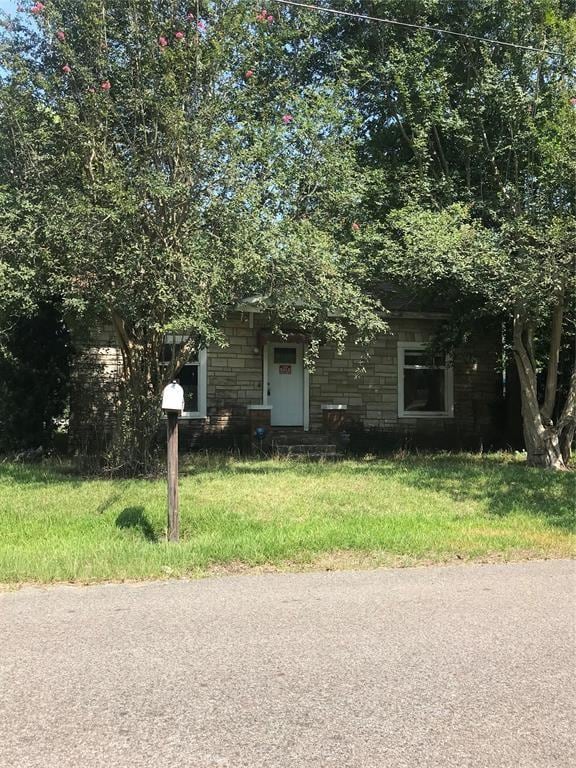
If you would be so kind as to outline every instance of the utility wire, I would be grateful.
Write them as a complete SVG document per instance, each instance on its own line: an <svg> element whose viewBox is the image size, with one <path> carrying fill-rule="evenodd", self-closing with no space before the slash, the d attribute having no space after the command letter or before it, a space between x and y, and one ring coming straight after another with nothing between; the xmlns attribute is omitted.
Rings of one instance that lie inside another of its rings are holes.
<svg viewBox="0 0 576 768"><path fill-rule="evenodd" d="M400 27L427 31L439 34L444 34L456 37L478 41L485 44L491 44L513 48L537 53L541 53L559 57L563 56L562 53L549 50L536 48L499 40L472 35L466 33L458 32L429 25L423 25L397 21L397 20L360 14L306 3L298 2L291 0L271 0L275 3L290 6L341 16L349 17L365 21L377 22Z"/></svg>

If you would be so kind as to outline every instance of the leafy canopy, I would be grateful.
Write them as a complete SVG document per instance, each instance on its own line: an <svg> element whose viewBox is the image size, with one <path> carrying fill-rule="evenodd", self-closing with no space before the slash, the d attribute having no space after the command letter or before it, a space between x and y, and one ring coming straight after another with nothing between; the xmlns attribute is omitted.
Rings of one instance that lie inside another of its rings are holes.
<svg viewBox="0 0 576 768"><path fill-rule="evenodd" d="M373 303L360 291L347 255L355 237L347 212L362 198L362 185L357 168L353 109L347 92L333 75L314 73L321 19L284 13L262 15L250 1L188 2L162 0L50 0L5 23L1 43L0 109L2 140L0 164L2 300L8 306L12 296L47 292L62 296L67 311L90 320L116 315L128 342L144 345L170 331L190 331L195 345L222 341L218 322L243 298L256 295L269 298L278 320L298 322L320 336L341 342L352 327L364 339L383 326Z"/></svg>

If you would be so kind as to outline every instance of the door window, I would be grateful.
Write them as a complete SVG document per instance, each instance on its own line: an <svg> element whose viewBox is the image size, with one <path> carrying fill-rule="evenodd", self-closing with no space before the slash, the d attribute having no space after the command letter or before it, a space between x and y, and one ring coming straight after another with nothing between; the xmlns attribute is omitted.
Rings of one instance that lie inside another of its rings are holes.
<svg viewBox="0 0 576 768"><path fill-rule="evenodd" d="M292 347L274 347L274 364L296 364L297 356L297 352L296 348Z"/></svg>

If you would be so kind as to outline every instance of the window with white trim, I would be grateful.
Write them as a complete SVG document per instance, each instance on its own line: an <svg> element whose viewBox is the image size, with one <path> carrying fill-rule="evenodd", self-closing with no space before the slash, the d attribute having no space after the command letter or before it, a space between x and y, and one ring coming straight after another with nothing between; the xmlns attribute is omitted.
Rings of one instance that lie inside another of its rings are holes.
<svg viewBox="0 0 576 768"><path fill-rule="evenodd" d="M453 370L448 357L444 354L432 353L428 345L424 343L398 342L398 417L423 418L443 417L447 419L454 416Z"/></svg>
<svg viewBox="0 0 576 768"><path fill-rule="evenodd" d="M184 391L185 408L182 414L182 418L204 418L206 414L207 355L206 350L202 349L192 354L189 359L175 376ZM184 336L174 336L170 335L165 338L161 353L161 363L167 365L177 358L184 340Z"/></svg>

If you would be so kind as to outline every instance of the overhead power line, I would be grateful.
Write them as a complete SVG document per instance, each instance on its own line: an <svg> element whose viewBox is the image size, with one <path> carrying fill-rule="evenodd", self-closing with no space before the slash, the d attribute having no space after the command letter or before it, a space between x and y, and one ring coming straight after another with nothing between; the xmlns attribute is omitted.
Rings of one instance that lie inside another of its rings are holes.
<svg viewBox="0 0 576 768"><path fill-rule="evenodd" d="M522 45L510 42L463 33L428 25L410 23L382 17L378 17L324 7L308 3L296 2L292 0L271 0L275 3L314 11L353 18L363 21L376 22L416 30L422 30L438 34L450 35L455 37L473 40L486 44L490 44L555 56L563 56L559 52Z"/></svg>

